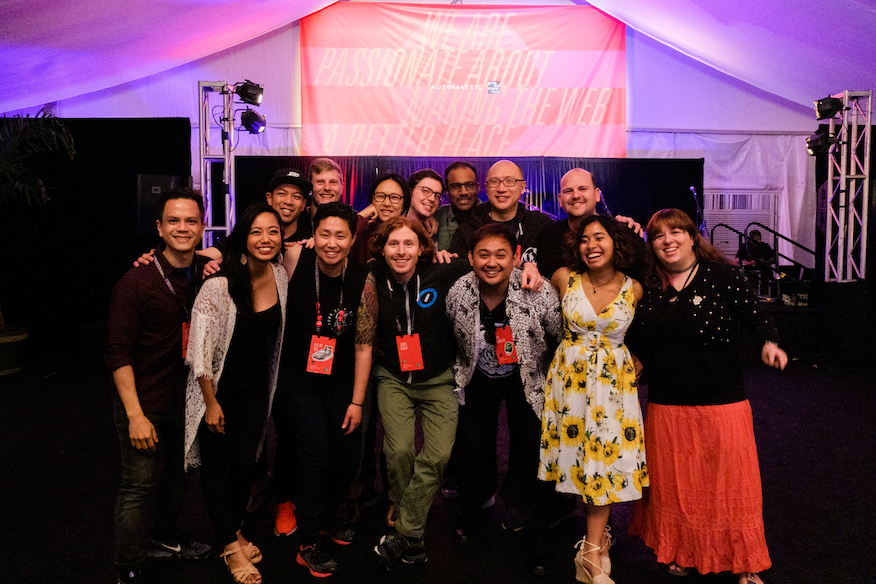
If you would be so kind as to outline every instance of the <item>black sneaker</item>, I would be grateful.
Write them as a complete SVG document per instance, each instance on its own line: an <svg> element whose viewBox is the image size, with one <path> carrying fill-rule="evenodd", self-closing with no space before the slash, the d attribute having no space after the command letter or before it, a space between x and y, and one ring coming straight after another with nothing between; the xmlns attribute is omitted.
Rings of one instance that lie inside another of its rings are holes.
<svg viewBox="0 0 876 584"><path fill-rule="evenodd" d="M325 529L321 530L321 534L329 537L336 545L349 545L355 539L355 533L345 522L334 522Z"/></svg>
<svg viewBox="0 0 876 584"><path fill-rule="evenodd" d="M330 557L321 547L318 542L311 545L305 546L301 546L297 555L296 562L300 565L307 567L311 575L315 577L322 578L330 576L340 571L340 567L335 560Z"/></svg>
<svg viewBox="0 0 876 584"><path fill-rule="evenodd" d="M174 559L195 560L199 560L207 558L210 554L211 550L211 546L203 543L197 542L182 543L176 540L160 540L153 537L150 540L150 548L147 553L148 557L155 560L170 560Z"/></svg>
<svg viewBox="0 0 876 584"><path fill-rule="evenodd" d="M401 558L402 562L409 564L421 564L428 561L424 541L422 538L407 538L410 546L402 553Z"/></svg>
<svg viewBox="0 0 876 584"><path fill-rule="evenodd" d="M123 566L117 566L118 584L143 584L145 581L143 570L143 562L136 563L138 564Z"/></svg>
<svg viewBox="0 0 876 584"><path fill-rule="evenodd" d="M529 524L529 516L520 509L518 508L510 506L506 508L503 519L502 526L504 530L517 532L522 530Z"/></svg>
<svg viewBox="0 0 876 584"><path fill-rule="evenodd" d="M378 545L373 549L387 570L391 570L395 563L410 546L411 542L403 535L395 531L387 535L384 535L379 541Z"/></svg>

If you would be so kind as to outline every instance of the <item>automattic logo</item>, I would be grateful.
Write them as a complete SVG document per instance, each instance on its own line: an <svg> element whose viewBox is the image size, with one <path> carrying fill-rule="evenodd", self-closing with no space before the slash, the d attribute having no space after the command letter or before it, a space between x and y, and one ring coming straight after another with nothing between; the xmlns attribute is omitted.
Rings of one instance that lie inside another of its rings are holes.
<svg viewBox="0 0 876 584"><path fill-rule="evenodd" d="M488 81L487 84L487 90L488 94L501 94L501 81Z"/></svg>
<svg viewBox="0 0 876 584"><path fill-rule="evenodd" d="M452 84L438 85L434 84L430 86L430 89L435 90L482 90L484 86L482 85L462 85Z"/></svg>

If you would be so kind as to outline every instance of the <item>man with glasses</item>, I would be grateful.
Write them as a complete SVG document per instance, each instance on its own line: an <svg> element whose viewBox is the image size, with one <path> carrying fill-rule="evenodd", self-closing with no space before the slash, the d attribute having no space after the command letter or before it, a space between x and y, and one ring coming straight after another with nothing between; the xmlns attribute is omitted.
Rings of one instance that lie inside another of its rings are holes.
<svg viewBox="0 0 876 584"><path fill-rule="evenodd" d="M444 173L446 187L449 197L449 205L442 206L435 212L434 217L437 222L437 250L445 250L449 248L454 234L459 226L464 223L471 217L472 211L480 202L478 196L480 186L478 182L476 170L470 163L463 161L455 161L446 168Z"/></svg>
<svg viewBox="0 0 876 584"><path fill-rule="evenodd" d="M449 251L465 257L471 249L472 235L480 226L491 223L501 223L514 234L518 241L518 264L534 261L537 255L537 240L543 228L551 223L550 218L541 212L529 209L519 200L527 186L521 170L513 161L501 160L493 165L488 172L485 182L489 204L474 208L469 219L458 227L452 239Z"/></svg>
<svg viewBox="0 0 876 584"><path fill-rule="evenodd" d="M434 239L437 232L437 223L433 217L439 207L440 199L444 189L444 184L440 175L433 170L428 168L412 173L408 179L408 184L412 193L411 204L407 213L407 217L421 224L429 237Z"/></svg>

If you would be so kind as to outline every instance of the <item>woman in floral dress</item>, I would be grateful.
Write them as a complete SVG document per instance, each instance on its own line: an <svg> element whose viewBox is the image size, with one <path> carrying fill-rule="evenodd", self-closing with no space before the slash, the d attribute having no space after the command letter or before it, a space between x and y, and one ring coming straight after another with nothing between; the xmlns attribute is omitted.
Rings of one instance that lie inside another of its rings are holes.
<svg viewBox="0 0 876 584"><path fill-rule="evenodd" d="M578 230L567 235L565 246L568 268L562 268L553 275L552 282L561 297L565 334L548 372L542 428L542 439L539 478L555 482L557 491L582 495L587 511L587 532L575 559L577 580L586 583L611 584L606 527L612 503L641 499L643 487L648 485L642 421L632 357L624 342L624 335L633 318L636 303L643 295L642 285L618 271L629 265L632 258L632 243L626 229L610 217L594 216L584 220Z"/></svg>

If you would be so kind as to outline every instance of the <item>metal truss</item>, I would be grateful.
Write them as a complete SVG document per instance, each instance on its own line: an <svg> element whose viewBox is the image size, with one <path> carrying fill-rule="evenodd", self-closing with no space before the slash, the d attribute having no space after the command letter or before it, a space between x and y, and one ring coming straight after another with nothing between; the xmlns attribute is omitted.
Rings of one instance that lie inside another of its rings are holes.
<svg viewBox="0 0 876 584"><path fill-rule="evenodd" d="M213 245L217 231L229 234L235 222L234 187L234 160L231 144L231 138L233 130L233 106L234 90L225 82L215 82L199 81L199 164L201 189L204 199L206 228L203 237L204 248ZM223 163L223 185L225 218L224 224L215 225L213 214L213 197L212 164ZM210 131L214 121L210 100L210 93L219 93L222 99L222 115L218 122L221 133L219 146L211 142Z"/></svg>
<svg viewBox="0 0 876 584"><path fill-rule="evenodd" d="M847 282L865 279L866 273L868 213L869 209L872 99L872 91L846 91L833 97L842 97L844 108L839 119L831 118L829 124L829 134L837 140L829 150L825 256L825 282Z"/></svg>

